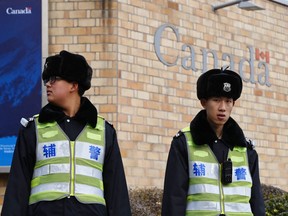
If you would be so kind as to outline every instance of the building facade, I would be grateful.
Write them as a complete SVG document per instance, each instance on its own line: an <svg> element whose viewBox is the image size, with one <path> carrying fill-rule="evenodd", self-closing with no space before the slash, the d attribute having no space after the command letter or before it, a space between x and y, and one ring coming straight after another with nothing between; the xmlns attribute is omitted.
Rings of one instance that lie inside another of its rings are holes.
<svg viewBox="0 0 288 216"><path fill-rule="evenodd" d="M240 74L243 80L243 92L241 98L236 102L232 115L242 128L246 136L255 142L260 162L260 174L262 183L288 190L288 54L288 7L285 0L279 2L268 0L256 0L252 1L266 10L256 11L241 10L236 5L213 11L212 5L227 2L223 0L212 1L206 0L193 1L189 0L95 0L49 0L47 9L48 17L48 55L52 55L64 49L84 55L93 69L92 88L84 94L94 103L101 115L114 124L116 128L126 174L128 187L163 187L166 162L172 138L179 130L188 125L201 107L196 95L196 82L198 77L208 69L229 65L234 70ZM1 174L0 187L0 206L3 201L7 175Z"/></svg>

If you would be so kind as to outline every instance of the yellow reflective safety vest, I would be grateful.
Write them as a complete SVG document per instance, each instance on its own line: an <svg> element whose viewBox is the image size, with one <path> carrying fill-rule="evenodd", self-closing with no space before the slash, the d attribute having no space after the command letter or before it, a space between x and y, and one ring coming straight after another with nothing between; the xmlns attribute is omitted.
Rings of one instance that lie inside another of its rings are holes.
<svg viewBox="0 0 288 216"><path fill-rule="evenodd" d="M214 216L222 214L228 216L253 216L249 202L251 195L252 180L249 168L247 149L244 147L234 147L233 151L229 151L228 156L232 161L233 165L232 176L232 183L226 184L222 184L221 179L221 166L218 162L214 154L208 144L200 145L196 145L193 141L190 131L190 127L186 127L182 131L186 137L189 163L189 188L187 196L187 200L186 215L197 215Z"/></svg>
<svg viewBox="0 0 288 216"><path fill-rule="evenodd" d="M31 192L29 200L29 205L41 201L48 201L57 200L65 197L74 196L82 203L96 203L105 205L103 182L102 177L105 152L105 119L99 116L97 120L97 125L94 129L90 125L86 125L75 141L71 141L56 122L48 123L39 123L37 114L35 117L37 142L36 149L36 163L34 169L33 177L31 183Z"/></svg>

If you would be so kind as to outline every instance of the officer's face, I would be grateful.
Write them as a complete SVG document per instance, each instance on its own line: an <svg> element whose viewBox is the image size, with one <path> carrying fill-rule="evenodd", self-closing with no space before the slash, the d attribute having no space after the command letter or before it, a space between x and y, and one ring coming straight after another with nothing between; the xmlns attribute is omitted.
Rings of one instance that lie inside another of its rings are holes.
<svg viewBox="0 0 288 216"><path fill-rule="evenodd" d="M66 104L67 104L67 101L71 99L71 95L76 92L78 87L77 83L71 83L66 81L66 80L61 79L57 79L52 82L49 79L45 84L46 88L47 98L48 102L61 107Z"/></svg>
<svg viewBox="0 0 288 216"><path fill-rule="evenodd" d="M207 119L209 123L216 127L221 126L222 126L226 123L229 118L231 114L232 109L234 105L234 102L232 98L222 97L212 97L208 99L202 99L201 102L202 105L206 111L207 115Z"/></svg>

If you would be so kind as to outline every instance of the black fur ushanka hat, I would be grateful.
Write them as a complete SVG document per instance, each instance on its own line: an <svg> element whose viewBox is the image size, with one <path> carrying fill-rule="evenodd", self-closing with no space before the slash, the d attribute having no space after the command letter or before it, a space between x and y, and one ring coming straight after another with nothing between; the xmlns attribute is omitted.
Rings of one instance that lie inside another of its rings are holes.
<svg viewBox="0 0 288 216"><path fill-rule="evenodd" d="M203 99L207 99L211 97L224 97L231 98L235 101L240 97L242 90L242 80L240 76L235 72L230 70L224 69L211 69L200 76L197 81L197 96L199 100Z"/></svg>
<svg viewBox="0 0 288 216"><path fill-rule="evenodd" d="M47 58L45 63L44 68L42 75L42 80L46 80L53 76L58 76L65 80L69 81L70 82L76 82L82 87L84 91L88 90L91 87L92 69L88 64L86 60L82 55L76 54L71 53L64 50L58 54L54 55Z"/></svg>

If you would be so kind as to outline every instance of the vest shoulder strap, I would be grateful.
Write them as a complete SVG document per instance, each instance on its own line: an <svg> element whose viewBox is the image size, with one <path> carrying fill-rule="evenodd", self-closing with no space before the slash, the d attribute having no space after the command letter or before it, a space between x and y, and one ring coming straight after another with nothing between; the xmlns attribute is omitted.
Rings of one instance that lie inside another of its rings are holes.
<svg viewBox="0 0 288 216"><path fill-rule="evenodd" d="M190 131L190 127L188 126L186 127L181 130L183 133L188 132Z"/></svg>
<svg viewBox="0 0 288 216"><path fill-rule="evenodd" d="M104 130L105 126L105 122L107 122L104 117L103 117L99 115L97 117L97 124L95 128L95 129L100 130Z"/></svg>
<svg viewBox="0 0 288 216"><path fill-rule="evenodd" d="M246 147L236 146L233 148L233 152L235 150L239 152L242 152L243 153L247 151L247 148Z"/></svg>
<svg viewBox="0 0 288 216"><path fill-rule="evenodd" d="M100 114L99 116L98 114L98 118L100 118L104 120L106 119L102 116Z"/></svg>
<svg viewBox="0 0 288 216"><path fill-rule="evenodd" d="M111 126L113 127L113 123L110 122L103 117L104 116L99 115L97 116L106 122Z"/></svg>

